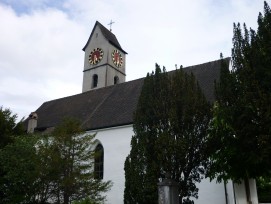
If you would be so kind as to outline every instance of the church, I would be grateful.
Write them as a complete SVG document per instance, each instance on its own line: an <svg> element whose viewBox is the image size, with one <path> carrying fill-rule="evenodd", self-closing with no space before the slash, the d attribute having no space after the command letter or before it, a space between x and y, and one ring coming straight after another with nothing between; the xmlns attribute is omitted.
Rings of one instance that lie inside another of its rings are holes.
<svg viewBox="0 0 271 204"><path fill-rule="evenodd" d="M32 112L27 120L28 124L28 132L48 132L54 128L64 117L71 117L79 120L86 133L92 134L96 134L96 140L94 149L98 149L103 152L102 157L99 161L99 166L95 166L95 170L101 179L113 181L113 185L110 191L106 193L108 204L119 204L123 203L124 186L125 181L124 174L124 162L130 151L130 141L133 134L133 114L136 109L137 104L141 91L144 82L144 78L126 82L126 52L121 46L115 35L109 30L97 21L83 50L85 52L84 59L84 63L82 93L45 102L34 112ZM227 183L217 183L206 179L197 185L199 189L199 198L194 201L197 204L246 204L246 196L244 184L236 184L230 181ZM218 60L184 68L185 72L192 72L197 79L208 101L214 102L214 81L219 79L220 71L220 61ZM250 186L251 196L254 204L258 203L256 185L254 180L250 180Z"/></svg>

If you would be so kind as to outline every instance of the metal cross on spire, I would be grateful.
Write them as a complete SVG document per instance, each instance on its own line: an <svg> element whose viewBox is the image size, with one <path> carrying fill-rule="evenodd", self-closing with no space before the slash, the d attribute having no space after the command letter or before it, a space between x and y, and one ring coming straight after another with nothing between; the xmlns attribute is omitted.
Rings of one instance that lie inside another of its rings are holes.
<svg viewBox="0 0 271 204"><path fill-rule="evenodd" d="M113 23L112 19L108 25L110 25L110 31L112 31L112 24L116 22L114 22Z"/></svg>

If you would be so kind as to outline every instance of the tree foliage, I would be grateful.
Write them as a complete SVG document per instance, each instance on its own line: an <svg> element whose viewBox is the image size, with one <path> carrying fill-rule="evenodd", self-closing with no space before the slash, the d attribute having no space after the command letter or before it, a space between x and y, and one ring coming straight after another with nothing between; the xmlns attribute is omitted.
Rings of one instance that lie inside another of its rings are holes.
<svg viewBox="0 0 271 204"><path fill-rule="evenodd" d="M220 82L217 86L217 102L214 108L214 117L211 124L210 132L210 136L215 145L213 151L211 158L213 162L211 166L210 173L211 178L217 177L219 181L223 180L232 179L235 181L239 181L245 178L254 178L270 175L271 163L271 105L271 13L268 5L265 1L264 6L264 16L260 13L258 19L258 30L247 29L245 23L242 31L240 24L234 24L234 28L232 56L232 71L223 69Z"/></svg>
<svg viewBox="0 0 271 204"><path fill-rule="evenodd" d="M257 190L259 203L270 203L271 199L271 180L270 176L269 178L258 177L256 183L257 181Z"/></svg>
<svg viewBox="0 0 271 204"><path fill-rule="evenodd" d="M6 108L4 109L1 105L0 110L0 150L6 146L14 141L14 136L20 135L24 134L22 123L22 121L16 124L17 115L12 113L12 112L10 109ZM0 180L2 180L5 175L5 173L1 165L0 166ZM0 200L5 198L3 197L5 197L4 193L0 187Z"/></svg>
<svg viewBox="0 0 271 204"><path fill-rule="evenodd" d="M133 203L158 203L158 198L157 185L159 178L163 178L166 173L170 173L172 179L178 182L179 186L180 203L192 203L189 197L197 197L197 189L195 183L201 181L201 175L205 172L203 167L207 157L205 153L206 133L211 114L210 113L210 107L199 87L193 75L184 73L182 69L177 70L173 73L168 74L165 69L161 70L157 64L155 73L149 74L145 79L134 118L134 135L131 141L131 150L125 162L125 184L124 201L126 204Z"/></svg>
<svg viewBox="0 0 271 204"><path fill-rule="evenodd" d="M95 155L91 147L95 135L91 135L85 134L81 131L79 123L71 119L67 119L57 126L51 134L47 135L29 135L16 137L13 143L6 145L0 152L0 165L3 170L4 175L0 180L0 189L3 194L0 203L61 203L68 204L74 201L87 201L93 203L102 203L106 197L102 193L110 189L111 183L110 181L105 182L100 180L94 179L93 164Z"/></svg>
<svg viewBox="0 0 271 204"><path fill-rule="evenodd" d="M2 148L6 145L12 142L12 136L17 135L21 135L24 133L22 125L22 122L20 122L16 124L17 115L12 113L12 112L10 109L6 108L4 109L1 105L0 110L0 148Z"/></svg>
<svg viewBox="0 0 271 204"><path fill-rule="evenodd" d="M0 190L2 194L0 200L1 203L35 203L35 198L38 186L39 186L37 178L38 178L38 174L37 167L39 163L39 159L36 153L35 144L37 141L35 137L25 136L21 136L15 138L13 143L8 144L4 148L0 150L0 164L3 174L0 180Z"/></svg>
<svg viewBox="0 0 271 204"><path fill-rule="evenodd" d="M49 151L51 167L53 167L55 189L51 191L52 197L58 202L66 204L70 203L71 201L80 200L89 197L91 200L99 202L104 201L105 197L101 193L109 190L111 183L110 181L104 182L101 180L94 179L93 165L94 159L94 151L90 148L93 144L94 135L83 134L79 123L72 120L66 120L56 127L49 139L50 147Z"/></svg>

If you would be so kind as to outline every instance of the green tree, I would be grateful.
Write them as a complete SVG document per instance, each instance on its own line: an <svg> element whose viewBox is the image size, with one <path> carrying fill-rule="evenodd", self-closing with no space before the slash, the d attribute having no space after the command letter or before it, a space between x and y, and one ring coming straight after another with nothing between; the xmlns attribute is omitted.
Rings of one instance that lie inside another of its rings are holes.
<svg viewBox="0 0 271 204"><path fill-rule="evenodd" d="M44 151L47 159L49 159L50 170L52 177L53 186L50 190L51 199L58 203L68 204L73 201L85 199L85 198L89 197L91 201L100 202L104 201L105 197L101 194L110 189L111 185L110 181L105 182L94 178L93 165L95 155L91 147L94 143L93 142L95 135L84 134L80 128L80 123L71 119L66 119L56 127L49 139L49 151Z"/></svg>
<svg viewBox="0 0 271 204"><path fill-rule="evenodd" d="M39 185L38 179L39 175L38 168L39 162L39 158L36 153L35 145L37 141L37 138L33 136L22 136L14 138L14 142L7 145L0 150L0 165L3 172L0 181L0 189L2 193L0 200L1 203L36 203L37 189Z"/></svg>
<svg viewBox="0 0 271 204"><path fill-rule="evenodd" d="M270 178L266 178L261 177L257 178L257 190L259 201L259 203L270 203L271 199L271 180Z"/></svg>
<svg viewBox="0 0 271 204"><path fill-rule="evenodd" d="M264 16L260 13L258 19L258 29L256 32L251 29L249 31L244 23L243 33L239 23L234 25L234 29L232 56L232 71L224 70L221 75L220 83L217 84L217 101L214 108L214 116L210 128L210 140L215 143L211 159L213 161L209 172L211 178L217 177L219 181L230 179L239 182L244 179L247 192L247 200L250 201L250 194L248 186L248 179L263 176L270 176L271 160L271 130L270 126L271 122L271 34L271 13L268 4L264 1Z"/></svg>
<svg viewBox="0 0 271 204"><path fill-rule="evenodd" d="M125 184L124 201L126 204L133 203L158 203L158 198L157 185L159 178L163 178L166 173L170 173L172 179L178 182L179 186L180 203L192 203L189 197L197 197L197 189L195 183L200 181L205 169L203 167L208 158L205 153L206 143L206 133L211 116L210 111L210 107L199 87L193 75L184 73L182 69L177 70L173 73L167 74L165 68L162 72L158 65L154 73L148 74L145 79L134 118L134 130L135 134L132 138L131 143L131 150L125 162Z"/></svg>
<svg viewBox="0 0 271 204"><path fill-rule="evenodd" d="M73 201L82 201L93 203L102 203L106 197L102 193L106 192L112 186L110 181L104 182L101 180L94 179L93 164L95 155L91 147L93 144L94 135L84 134L80 128L80 124L73 119L67 119L56 127L52 134L48 135L28 135L18 136L14 138L13 142L7 145L0 150L0 166L3 171L3 175L0 179L0 190L2 194L0 201L2 203L38 203L42 204L49 203L62 203L67 204Z"/></svg>
<svg viewBox="0 0 271 204"><path fill-rule="evenodd" d="M4 148L7 145L13 142L14 140L14 136L20 135L24 134L23 126L22 125L22 121L16 124L17 115L12 113L10 109L6 108L4 109L1 105L0 110L0 149ZM4 169L3 171L1 164L0 167L0 178L2 178L5 176ZM0 191L0 199L4 199L5 195L1 188Z"/></svg>
<svg viewBox="0 0 271 204"><path fill-rule="evenodd" d="M16 135L20 135L24 133L22 125L22 121L20 121L17 125L16 123L17 115L12 113L12 111L11 110L7 108L3 109L2 105L0 108L0 148L4 148L3 147L11 142L12 142L12 136Z"/></svg>

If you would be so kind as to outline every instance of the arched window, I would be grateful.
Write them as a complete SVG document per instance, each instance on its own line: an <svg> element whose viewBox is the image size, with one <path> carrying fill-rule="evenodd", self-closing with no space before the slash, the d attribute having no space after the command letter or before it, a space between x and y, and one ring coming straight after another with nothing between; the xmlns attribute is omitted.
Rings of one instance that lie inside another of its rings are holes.
<svg viewBox="0 0 271 204"><path fill-rule="evenodd" d="M97 87L98 81L98 75L96 74L94 74L92 80L92 88L93 88Z"/></svg>
<svg viewBox="0 0 271 204"><path fill-rule="evenodd" d="M120 77L116 76L114 78L114 84L118 84L119 82L119 78Z"/></svg>
<svg viewBox="0 0 271 204"><path fill-rule="evenodd" d="M94 178L97 179L103 179L103 175L104 161L104 150L102 145L100 144L98 144L95 149L95 153L94 166Z"/></svg>

